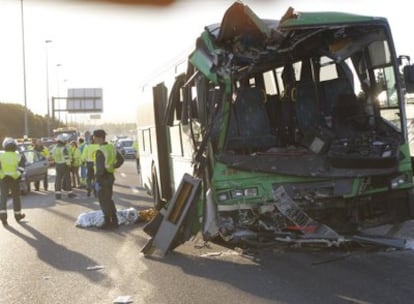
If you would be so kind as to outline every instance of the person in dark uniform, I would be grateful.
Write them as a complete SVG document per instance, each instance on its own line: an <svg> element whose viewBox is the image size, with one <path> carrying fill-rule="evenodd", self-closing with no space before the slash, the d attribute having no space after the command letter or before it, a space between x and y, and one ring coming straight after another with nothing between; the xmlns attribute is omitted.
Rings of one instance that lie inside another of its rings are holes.
<svg viewBox="0 0 414 304"><path fill-rule="evenodd" d="M115 180L114 173L115 169L121 166L124 160L121 154L117 150L113 144L107 143L105 139L106 135L105 131L101 129L93 131L93 136L96 144L99 144L99 148L96 151L94 159L95 159L95 188L97 193L100 206L104 215L104 224L99 228L105 229L118 228L118 221L115 204L112 198L113 192L113 185Z"/></svg>
<svg viewBox="0 0 414 304"><path fill-rule="evenodd" d="M0 220L4 226L8 226L7 217L7 199L10 190L11 192L15 219L19 222L21 219L25 218L25 214L21 212L20 183L21 176L24 170L25 158L17 152L17 143L12 137L6 137L3 142L4 153L0 154L0 169L1 189L0 212Z"/></svg>

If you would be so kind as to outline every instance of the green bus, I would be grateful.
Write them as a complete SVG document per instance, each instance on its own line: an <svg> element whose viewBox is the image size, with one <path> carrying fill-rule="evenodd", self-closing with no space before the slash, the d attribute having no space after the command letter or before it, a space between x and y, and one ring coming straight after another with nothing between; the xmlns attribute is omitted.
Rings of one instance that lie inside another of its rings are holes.
<svg viewBox="0 0 414 304"><path fill-rule="evenodd" d="M355 233L366 227L398 222L412 217L414 213L412 197L413 175L407 128L405 95L413 90L414 71L407 56L397 56L389 24L385 18L337 12L296 12L290 7L280 20L261 19L246 5L236 2L225 12L221 23L207 26L196 41L194 50L182 61L161 73L143 86L137 114L140 168L143 185L153 197L156 208L166 211L184 176L191 176L200 180L201 189L197 195L197 212L192 212L191 234L199 229L207 240L219 237L229 242L272 240L283 235L333 237Z"/></svg>

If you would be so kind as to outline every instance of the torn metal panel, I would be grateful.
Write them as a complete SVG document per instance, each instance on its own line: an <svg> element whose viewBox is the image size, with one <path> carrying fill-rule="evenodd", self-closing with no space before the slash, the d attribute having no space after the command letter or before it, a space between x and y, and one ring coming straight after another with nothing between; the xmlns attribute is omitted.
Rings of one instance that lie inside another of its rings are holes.
<svg viewBox="0 0 414 304"><path fill-rule="evenodd" d="M204 210L203 215L203 231L202 231L204 239L209 240L214 238L218 236L219 234L219 230L217 220L217 206L213 200L213 195L211 189L208 189L206 193L206 197Z"/></svg>
<svg viewBox="0 0 414 304"><path fill-rule="evenodd" d="M333 238L337 238L339 235L332 229L328 226L324 224L319 223L308 216L304 211L299 208L289 196L284 189L282 185L273 190L273 194L275 199L275 204L279 211L291 221L304 234L310 234L317 235L320 237Z"/></svg>
<svg viewBox="0 0 414 304"><path fill-rule="evenodd" d="M271 31L263 21L246 5L236 1L226 12L221 23L220 30L217 39L217 43L225 43L231 41L233 44L235 40L247 40L254 39L256 44L260 43L264 43L265 40L270 38Z"/></svg>
<svg viewBox="0 0 414 304"><path fill-rule="evenodd" d="M191 224L193 220L186 221L190 210L195 204L199 198L201 184L200 180L189 175L185 174L182 179L181 183L169 204L167 209L159 210L162 217L158 217L158 221L159 225L156 232L152 231L154 234L153 238L149 240L142 250L144 254L149 255L154 253L158 249L161 255L165 255L171 248L185 241L186 239L177 238L180 231L192 230ZM187 223L187 227L183 225Z"/></svg>

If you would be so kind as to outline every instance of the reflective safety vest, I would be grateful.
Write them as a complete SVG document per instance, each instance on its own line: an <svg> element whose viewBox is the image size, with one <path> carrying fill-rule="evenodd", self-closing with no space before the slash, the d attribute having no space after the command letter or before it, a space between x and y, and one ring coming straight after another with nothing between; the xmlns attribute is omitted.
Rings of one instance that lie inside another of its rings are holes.
<svg viewBox="0 0 414 304"><path fill-rule="evenodd" d="M50 152L48 148L44 146L43 147L43 148L40 153L42 155L47 159L49 159L50 155Z"/></svg>
<svg viewBox="0 0 414 304"><path fill-rule="evenodd" d="M115 169L114 166L116 162L116 150L115 146L111 144L106 143L101 145L100 145L98 150L99 150L103 153L105 160L105 167L106 171L110 173L114 173ZM96 171L96 151L95 151L93 159L94 159L95 167L95 173Z"/></svg>
<svg viewBox="0 0 414 304"><path fill-rule="evenodd" d="M53 157L55 161L55 163L60 164L67 163L65 164L70 165L71 161L68 149L68 147L64 145L61 145L57 144L53 151Z"/></svg>
<svg viewBox="0 0 414 304"><path fill-rule="evenodd" d="M83 143L78 146L82 155L83 152L85 147L86 147L86 143L85 142Z"/></svg>
<svg viewBox="0 0 414 304"><path fill-rule="evenodd" d="M83 149L82 156L82 160L85 161L89 162L93 162L95 158L94 157L95 152L99 149L99 144L89 144Z"/></svg>
<svg viewBox="0 0 414 304"><path fill-rule="evenodd" d="M19 163L21 159L21 155L17 152L16 152L7 151L1 154L0 155L0 163L1 167L0 174L0 179L2 179L6 176L10 176L14 179L18 179L21 175L21 173L18 169Z"/></svg>
<svg viewBox="0 0 414 304"><path fill-rule="evenodd" d="M79 148L72 146L71 149L72 160L72 164L74 167L78 167L80 166L82 161L81 160L81 152Z"/></svg>
<svg viewBox="0 0 414 304"><path fill-rule="evenodd" d="M41 150L40 151L38 146L36 146L30 145L28 149L31 150L35 150L37 151L43 156L47 159L49 159L50 155L50 153L49 149L45 146L41 146Z"/></svg>

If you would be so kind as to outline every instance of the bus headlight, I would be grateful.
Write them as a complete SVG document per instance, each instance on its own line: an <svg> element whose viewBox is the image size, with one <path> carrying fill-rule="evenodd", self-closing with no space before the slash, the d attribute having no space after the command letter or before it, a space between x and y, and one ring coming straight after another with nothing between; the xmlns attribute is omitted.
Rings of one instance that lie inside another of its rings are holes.
<svg viewBox="0 0 414 304"><path fill-rule="evenodd" d="M246 188L242 189L242 188L221 192L218 193L217 198L219 202L224 202L228 200L235 199L245 198L249 198L258 196L258 188L254 187L250 187L252 188Z"/></svg>
<svg viewBox="0 0 414 304"><path fill-rule="evenodd" d="M221 192L223 193L219 193L218 196L218 200L219 202L223 202L229 200L230 198L230 196L228 192Z"/></svg>
<svg viewBox="0 0 414 304"><path fill-rule="evenodd" d="M255 188L248 188L244 189L244 196L249 197L253 197L258 196L258 188L254 187Z"/></svg>
<svg viewBox="0 0 414 304"><path fill-rule="evenodd" d="M402 185L403 184L407 182L407 176L405 175L400 175L394 178L390 181L390 187L391 189L395 189Z"/></svg>
<svg viewBox="0 0 414 304"><path fill-rule="evenodd" d="M239 198L244 196L244 193L242 189L235 189L231 191L231 198L234 199Z"/></svg>

